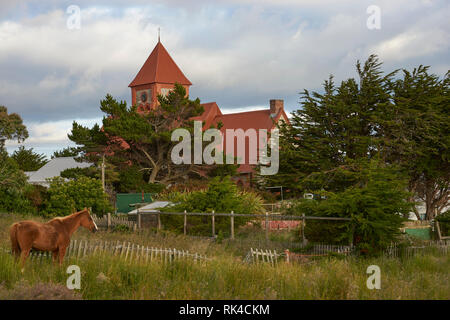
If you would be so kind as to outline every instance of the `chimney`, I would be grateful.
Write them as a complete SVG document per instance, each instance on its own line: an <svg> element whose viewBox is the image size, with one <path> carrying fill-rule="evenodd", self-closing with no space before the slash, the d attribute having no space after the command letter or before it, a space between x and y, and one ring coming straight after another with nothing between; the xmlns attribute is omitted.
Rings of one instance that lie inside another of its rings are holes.
<svg viewBox="0 0 450 320"><path fill-rule="evenodd" d="M284 100L280 99L271 99L270 102L270 111L271 115L276 115L281 110L283 110L284 106Z"/></svg>

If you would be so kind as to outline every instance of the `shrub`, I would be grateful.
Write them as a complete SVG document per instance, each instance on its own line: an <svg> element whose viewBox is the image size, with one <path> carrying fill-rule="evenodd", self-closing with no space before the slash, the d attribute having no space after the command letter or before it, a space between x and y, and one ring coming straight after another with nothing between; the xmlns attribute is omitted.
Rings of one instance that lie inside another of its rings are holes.
<svg viewBox="0 0 450 320"><path fill-rule="evenodd" d="M239 191L235 183L228 177L214 177L210 182L207 189L198 191L181 193L177 192L167 195L166 199L177 204L172 207L163 209L164 211L193 212L206 212L229 213L232 211L242 214L255 214L264 212L262 199L254 193L246 191ZM207 234L211 229L211 218L207 216L193 216L188 218L189 232L195 234ZM166 227L174 228L180 232L183 228L183 216L162 216L162 221ZM225 234L229 234L230 226L230 221L229 217L216 217L215 222L216 230ZM245 223L248 219L244 217L235 217L235 224L236 227Z"/></svg>
<svg viewBox="0 0 450 320"><path fill-rule="evenodd" d="M400 234L400 228L406 214L411 210L412 204L406 201L409 195L406 191L404 182L394 169L389 167L384 167L371 163L368 167L362 170L360 183L347 188L341 192L334 192L317 191L322 197L318 200L301 200L290 209L290 213L318 216L343 217L351 218L351 222L340 222L306 221L305 234L308 239L317 241L348 242L353 234L355 244L363 251L375 254L393 242L397 241Z"/></svg>
<svg viewBox="0 0 450 320"><path fill-rule="evenodd" d="M112 230L113 232L117 232L126 233L130 232L131 230L129 226L124 224L117 224L119 225L115 225Z"/></svg>
<svg viewBox="0 0 450 320"><path fill-rule="evenodd" d="M447 212L442 213L436 217L436 220L439 221L439 224L441 231L442 236L449 236L450 234L450 210L445 211Z"/></svg>
<svg viewBox="0 0 450 320"><path fill-rule="evenodd" d="M82 210L85 207L91 207L94 213L104 213L112 210L112 207L108 201L108 197L102 188L101 181L87 177L81 176L76 179L67 181L59 177L53 178L50 182L50 186L48 190L49 198L46 204L45 214L50 216L61 215L66 215L76 211Z"/></svg>
<svg viewBox="0 0 450 320"><path fill-rule="evenodd" d="M157 193L164 189L164 185L157 183L149 183L144 179L146 178L142 170L135 166L131 166L121 170L119 176L119 182L115 183L115 187L118 192L125 193L133 193L140 192L153 193Z"/></svg>

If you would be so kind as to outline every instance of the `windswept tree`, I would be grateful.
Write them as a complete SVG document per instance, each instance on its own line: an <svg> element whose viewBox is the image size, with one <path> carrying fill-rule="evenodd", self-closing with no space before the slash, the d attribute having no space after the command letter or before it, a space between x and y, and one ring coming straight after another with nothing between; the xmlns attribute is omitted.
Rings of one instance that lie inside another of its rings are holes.
<svg viewBox="0 0 450 320"><path fill-rule="evenodd" d="M12 209L11 204L13 199L16 199L18 203L27 180L25 175L18 165L8 154L4 147L5 141L8 140L16 140L20 142L24 141L28 136L28 132L19 115L14 113L8 114L6 107L0 105L0 207L9 211Z"/></svg>
<svg viewBox="0 0 450 320"><path fill-rule="evenodd" d="M426 219L432 219L441 213L449 205L450 195L450 110L450 73L447 73L442 80L437 76L428 72L429 67L420 66L411 72L403 69L403 77L394 82L393 105L384 115L379 125L383 128L384 156L388 162L400 164L406 171L409 177L409 189L414 195L413 200L424 201L426 210ZM419 212L415 211L417 217Z"/></svg>
<svg viewBox="0 0 450 320"><path fill-rule="evenodd" d="M289 125L282 125L280 132L280 169L277 175L265 177L271 185L281 185L289 190L298 197L305 192L316 190L341 191L347 187L353 185L358 178L355 168L359 168L358 161L371 159L376 155L380 144L380 129L376 121L379 114L383 114L390 104L390 84L395 72L383 75L380 68L381 64L375 56L370 56L364 64L357 63L358 80L352 78L342 82L337 87L332 76L324 82L323 93L304 91L302 95L301 108L293 112Z"/></svg>
<svg viewBox="0 0 450 320"><path fill-rule="evenodd" d="M78 157L80 153L80 149L76 147L67 147L60 150L55 151L52 156L52 160L53 158L66 157Z"/></svg>
<svg viewBox="0 0 450 320"><path fill-rule="evenodd" d="M176 84L167 96L158 95L159 107L148 111L139 111L137 106L128 107L125 101L118 101L108 94L105 99L101 101L101 109L105 114L101 127L95 124L92 128L84 127L74 122L69 139L78 145L86 157L105 154L116 163L137 165L141 170L148 173L148 183L161 183L165 184L193 173L202 174L197 165L193 164L174 164L171 159L171 152L176 143L171 140L171 133L178 128L184 128L193 131L193 122L191 118L199 115L203 112L203 108L200 104L200 99L190 100L183 86Z"/></svg>
<svg viewBox="0 0 450 320"><path fill-rule="evenodd" d="M4 106L0 106L0 148L3 149L5 144L5 140L17 140L17 142L23 142L28 136L28 132L26 127L23 123L22 118L16 113L12 113L8 114L8 109Z"/></svg>
<svg viewBox="0 0 450 320"><path fill-rule="evenodd" d="M342 192L349 188L361 183L361 169L366 161L374 159L402 175L408 176L405 187L410 193L409 201L424 200L426 207L426 218L431 219L442 211L449 204L449 190L450 172L449 161L450 127L449 73L442 79L428 72L428 67L421 66L411 72L403 70L403 77L393 78L399 71L383 74L381 64L376 56L372 55L364 64L357 63L358 79L347 79L336 86L332 76L323 84L323 93L304 91L302 95L301 108L293 112L289 126L282 125L280 135L280 167L278 175L265 177L266 183L273 185L282 185L295 195L300 196L304 193L318 191Z"/></svg>
<svg viewBox="0 0 450 320"><path fill-rule="evenodd" d="M33 148L27 149L23 146L20 146L18 150L14 151L11 157L14 161L15 160L21 170L26 171L35 171L39 169L47 163L48 161L44 154L34 153Z"/></svg>

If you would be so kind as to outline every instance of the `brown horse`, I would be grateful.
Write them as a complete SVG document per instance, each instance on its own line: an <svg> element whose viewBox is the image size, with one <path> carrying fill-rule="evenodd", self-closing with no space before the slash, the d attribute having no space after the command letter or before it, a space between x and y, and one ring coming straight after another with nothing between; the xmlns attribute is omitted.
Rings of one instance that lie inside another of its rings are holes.
<svg viewBox="0 0 450 320"><path fill-rule="evenodd" d="M94 232L98 230L97 226L93 220L88 209L84 208L83 210L64 217L57 217L45 223L41 223L33 221L22 221L13 224L10 229L10 236L13 254L15 255L16 259L21 258L22 268L24 267L25 261L29 254L31 249L42 251L51 251L54 263L59 256L59 264L62 264L66 250L70 242L70 238L77 229L82 226Z"/></svg>

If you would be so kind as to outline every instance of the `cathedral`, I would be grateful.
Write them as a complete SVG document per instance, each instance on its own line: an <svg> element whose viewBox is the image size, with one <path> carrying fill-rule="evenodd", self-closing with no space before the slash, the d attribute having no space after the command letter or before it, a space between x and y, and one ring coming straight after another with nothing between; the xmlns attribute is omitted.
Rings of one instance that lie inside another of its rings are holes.
<svg viewBox="0 0 450 320"><path fill-rule="evenodd" d="M181 84L186 89L186 93L189 94L189 89L192 84L176 64L160 41L157 44L129 86L131 88L132 104L137 105L140 111L149 110L158 106L158 101L157 96L160 94L164 96L173 88L175 83ZM203 131L220 123L221 127L220 130L224 133L226 129L241 129L245 131L249 129L255 129L258 133L260 129L265 129L269 132L281 121L289 122L288 118L284 110L284 100L274 99L269 101L269 105L266 110L262 110L225 114L221 112L220 108L216 102L208 102L202 104L204 111L202 115L194 118L193 120L198 120L203 122ZM237 170L240 176L236 177L238 184L248 185L250 182L254 173L254 165L250 164L247 157L244 163L240 164ZM245 149L248 150L248 144Z"/></svg>

